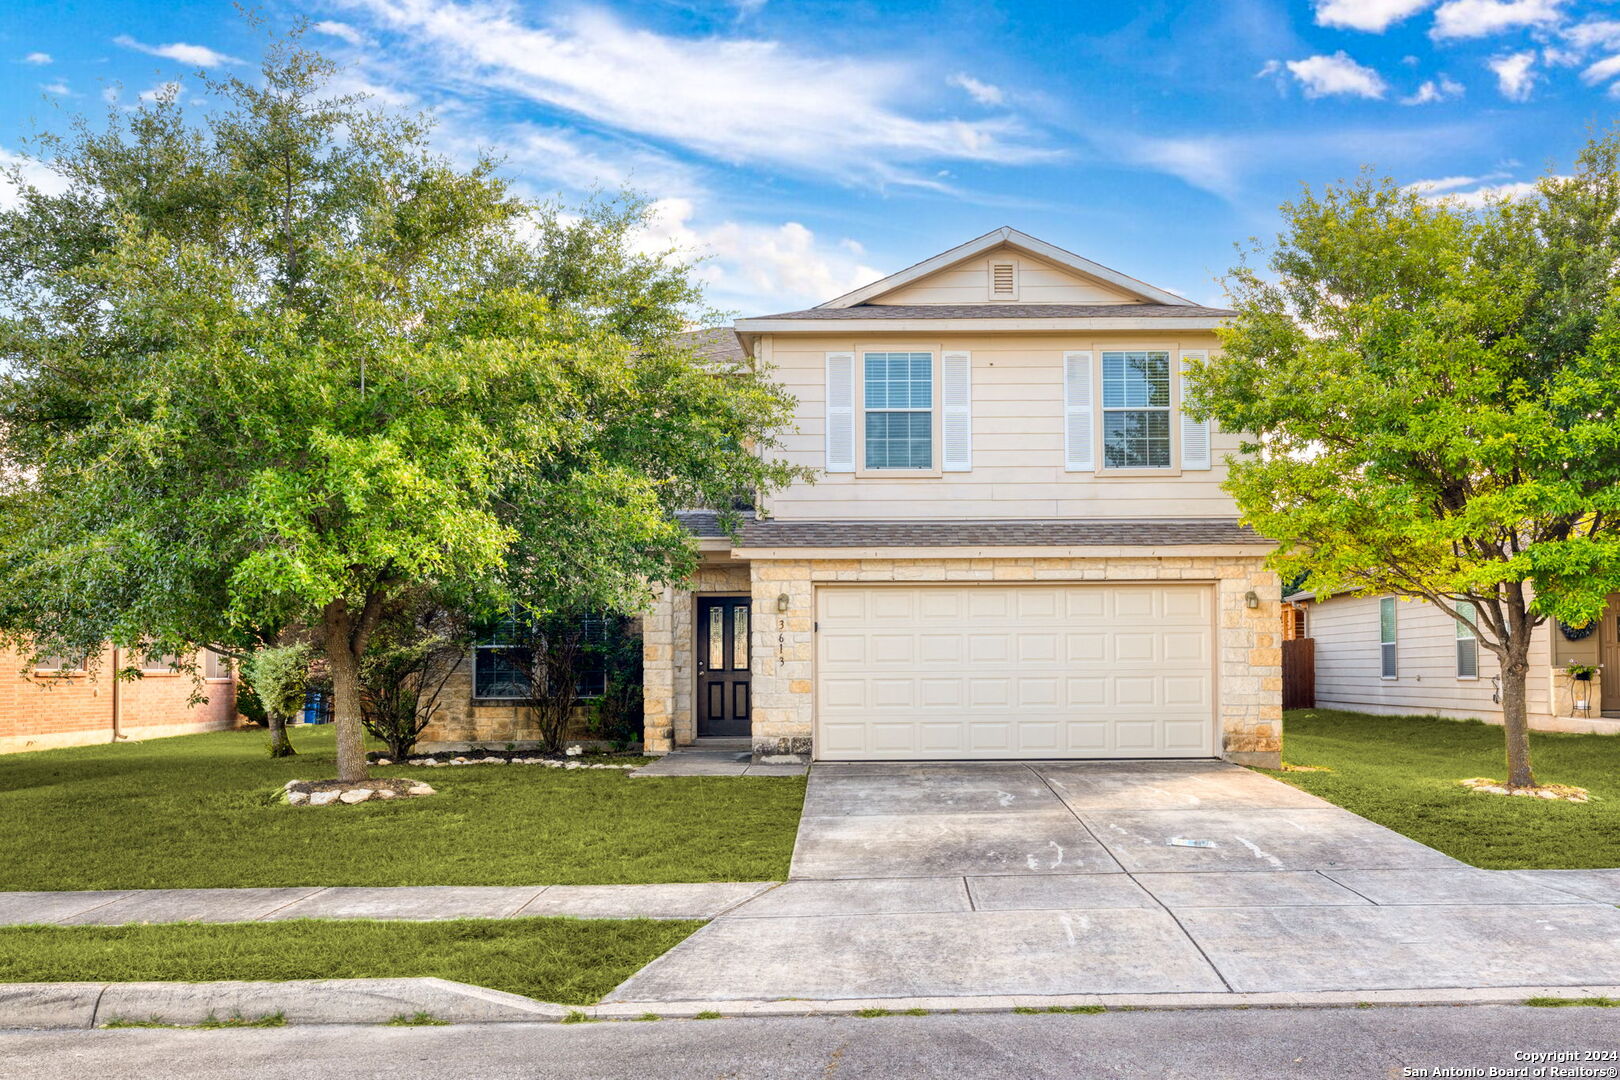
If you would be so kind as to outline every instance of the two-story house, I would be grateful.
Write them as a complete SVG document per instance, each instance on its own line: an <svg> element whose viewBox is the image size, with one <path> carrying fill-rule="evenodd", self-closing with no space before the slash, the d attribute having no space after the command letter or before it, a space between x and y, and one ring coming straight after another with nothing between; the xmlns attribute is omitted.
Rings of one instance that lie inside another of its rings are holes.
<svg viewBox="0 0 1620 1080"><path fill-rule="evenodd" d="M1263 563L1271 544L1239 525L1234 505L1221 489L1224 455L1238 450L1238 438L1182 414L1182 366L1219 346L1213 330L1230 312L1200 305L1006 227L811 309L739 320L733 327L738 360L769 370L800 402L785 455L819 477L775 495L733 543L706 514L687 515L705 558L687 589L666 589L644 624L647 748L659 752L717 736L748 736L757 761L1216 757L1277 768L1281 742L1279 582Z"/></svg>

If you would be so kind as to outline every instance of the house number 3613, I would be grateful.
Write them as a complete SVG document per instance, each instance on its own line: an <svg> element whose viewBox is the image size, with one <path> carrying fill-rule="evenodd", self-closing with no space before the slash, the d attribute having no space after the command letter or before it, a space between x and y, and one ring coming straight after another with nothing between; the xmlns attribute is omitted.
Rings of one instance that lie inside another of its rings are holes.
<svg viewBox="0 0 1620 1080"><path fill-rule="evenodd" d="M778 663L785 663L786 658L785 651L785 631L786 623L785 619L778 618Z"/></svg>

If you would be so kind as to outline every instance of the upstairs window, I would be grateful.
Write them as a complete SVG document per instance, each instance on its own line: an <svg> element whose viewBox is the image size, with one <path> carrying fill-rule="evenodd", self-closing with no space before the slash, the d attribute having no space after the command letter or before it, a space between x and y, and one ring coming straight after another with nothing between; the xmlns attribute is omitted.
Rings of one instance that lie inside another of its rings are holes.
<svg viewBox="0 0 1620 1080"><path fill-rule="evenodd" d="M1111 469L1169 469L1172 463L1170 354L1166 351L1106 351L1102 353L1103 427L1104 466Z"/></svg>
<svg viewBox="0 0 1620 1080"><path fill-rule="evenodd" d="M1394 597L1380 598L1379 613L1381 679L1393 679L1397 677L1397 641L1396 602Z"/></svg>
<svg viewBox="0 0 1620 1080"><path fill-rule="evenodd" d="M1461 618L1456 623L1456 674L1459 679L1478 679L1478 643L1475 633ZM1474 604L1467 602L1459 602L1456 606L1459 615L1477 624L1477 612Z"/></svg>
<svg viewBox="0 0 1620 1080"><path fill-rule="evenodd" d="M934 396L933 355L928 352L868 352L863 355L863 392L865 443L865 467L869 470L909 470L924 471L933 469L933 402Z"/></svg>

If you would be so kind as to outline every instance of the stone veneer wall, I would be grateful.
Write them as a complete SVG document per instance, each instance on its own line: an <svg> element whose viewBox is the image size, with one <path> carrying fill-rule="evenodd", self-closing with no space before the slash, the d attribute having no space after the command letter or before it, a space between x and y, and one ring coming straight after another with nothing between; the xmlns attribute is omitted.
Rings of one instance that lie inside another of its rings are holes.
<svg viewBox="0 0 1620 1080"><path fill-rule="evenodd" d="M450 676L440 696L440 710L419 737L419 744L464 743L486 744L498 749L509 743L533 742L539 739L539 730L530 710L515 703L503 701L481 701L473 697L473 659L470 653L455 673ZM574 710L566 737L573 740L593 738L588 730L590 707L578 704ZM631 632L637 632L632 623Z"/></svg>
<svg viewBox="0 0 1620 1080"><path fill-rule="evenodd" d="M755 620L752 665L753 741L755 760L809 756L813 730L814 587L822 582L1024 582L1033 581L1092 582L1211 581L1217 592L1218 711L1223 735L1222 757L1244 764L1280 768L1281 720L1280 582L1259 556L917 559L757 561L752 564ZM1262 601L1257 609L1246 608L1244 595L1253 589ZM788 595L788 611L778 613L778 596Z"/></svg>
<svg viewBox="0 0 1620 1080"><path fill-rule="evenodd" d="M694 632L695 602L697 595L749 594L751 589L749 564L729 562L703 564L684 588L665 587L655 603L654 611L643 619L644 681L644 741L648 752L666 752L677 746L691 745L696 737L694 706ZM756 604L752 616L755 622L754 647L757 653L759 639L757 629L762 610Z"/></svg>

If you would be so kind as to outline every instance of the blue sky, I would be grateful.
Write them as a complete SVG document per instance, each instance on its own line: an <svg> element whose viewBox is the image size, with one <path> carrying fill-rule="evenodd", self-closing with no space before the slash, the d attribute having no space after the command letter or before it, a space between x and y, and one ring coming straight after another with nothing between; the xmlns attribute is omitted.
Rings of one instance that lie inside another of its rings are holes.
<svg viewBox="0 0 1620 1080"><path fill-rule="evenodd" d="M1216 301L1237 242L1276 231L1276 206L1299 189L1351 176L1362 166L1465 198L1530 182L1546 168L1565 168L1592 126L1607 127L1620 101L1620 3L1587 0L1197 0L1131 3L821 3L750 0L733 2L553 3L536 0L270 0L259 8L273 28L312 19L311 40L343 64L344 88L369 90L388 106L436 112L440 147L461 159L486 146L506 155L508 172L530 192L576 198L596 185L631 184L658 201L659 225L648 243L669 241L712 256L703 271L718 306L757 315L818 302L1005 223L1200 301ZM224 0L14 0L0 16L0 161L37 127L60 127L76 111L99 115L196 69L249 71L262 43Z"/></svg>

